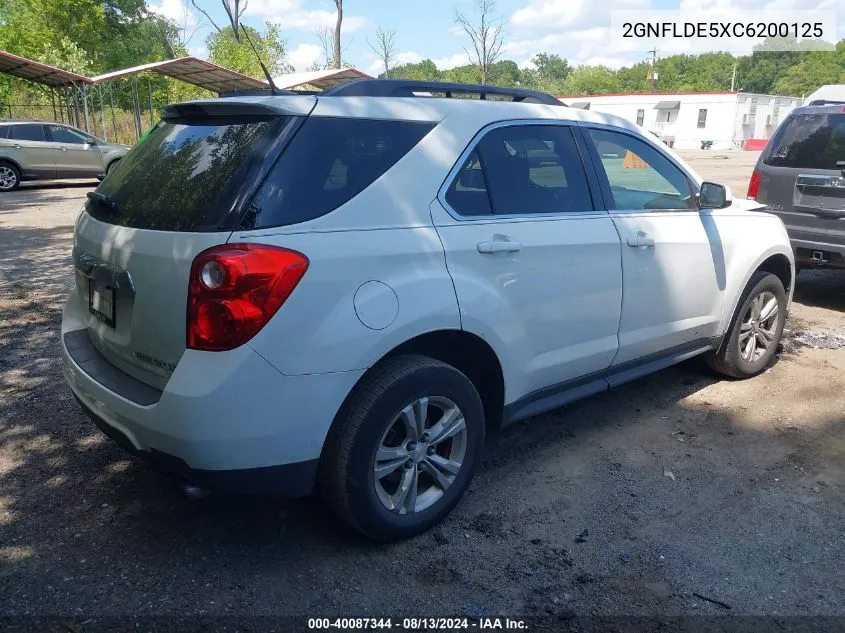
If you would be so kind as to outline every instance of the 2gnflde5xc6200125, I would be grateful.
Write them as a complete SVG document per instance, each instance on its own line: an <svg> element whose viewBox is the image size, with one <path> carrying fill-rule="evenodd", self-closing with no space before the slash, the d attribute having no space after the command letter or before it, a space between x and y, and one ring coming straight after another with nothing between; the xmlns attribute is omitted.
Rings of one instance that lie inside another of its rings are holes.
<svg viewBox="0 0 845 633"><path fill-rule="evenodd" d="M62 333L64 372L72 391L100 428L130 450L200 487L302 497L318 489L350 525L374 539L389 540L415 535L444 519L468 488L487 431L615 386L700 353L726 375L741 378L760 373L776 351L795 279L792 250L782 222L716 184L703 182L684 162L640 128L622 119L565 106L549 95L525 90L388 80L361 80L315 95L246 95L168 106L156 128L91 195L75 226L75 289L64 311Z"/></svg>

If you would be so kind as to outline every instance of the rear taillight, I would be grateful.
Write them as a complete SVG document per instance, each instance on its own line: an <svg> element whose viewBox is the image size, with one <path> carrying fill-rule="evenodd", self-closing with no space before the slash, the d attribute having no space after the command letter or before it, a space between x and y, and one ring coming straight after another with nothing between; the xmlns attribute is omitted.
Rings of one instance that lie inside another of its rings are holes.
<svg viewBox="0 0 845 633"><path fill-rule="evenodd" d="M305 256L297 252L278 247L248 244L226 244L209 249L199 254L193 261L190 274L187 313L187 348L196 350L219 351L232 349L245 343L261 330L288 298L308 268L309 262Z"/></svg>
<svg viewBox="0 0 845 633"><path fill-rule="evenodd" d="M760 181L760 173L756 168L752 173L749 183L747 193L747 198L749 199L756 200L759 191Z"/></svg>

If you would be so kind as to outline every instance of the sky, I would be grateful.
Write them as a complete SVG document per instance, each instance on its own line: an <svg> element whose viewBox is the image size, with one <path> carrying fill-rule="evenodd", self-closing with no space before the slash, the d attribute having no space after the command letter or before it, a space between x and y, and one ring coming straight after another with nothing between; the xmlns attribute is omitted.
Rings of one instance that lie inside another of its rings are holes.
<svg viewBox="0 0 845 633"><path fill-rule="evenodd" d="M530 66L532 57L539 52L557 53L572 64L606 65L615 69L647 58L646 46L633 43L618 45L610 41L611 11L662 9L689 11L762 10L773 20L784 10L815 9L834 9L839 0L497 0L496 15L506 28L502 59L512 59L522 67ZM395 30L397 50L395 65L430 58L443 70L469 63L464 47L469 45L468 39L456 28L454 20L456 9L471 15L477 0L345 0L343 27L344 58L360 69L372 73L381 72L381 64L367 42L373 42L377 26ZM314 29L319 26L334 26L335 8L333 0L249 0L242 22L260 28L266 20L279 23L286 43L287 61L298 71L304 71L323 55ZM175 21L189 37L187 43L190 53L205 59L208 53L204 40L212 30L208 20L193 8L189 0L148 0L148 8ZM220 26L229 22L220 0L196 0ZM845 37L845 16L843 12L838 29L838 38Z"/></svg>

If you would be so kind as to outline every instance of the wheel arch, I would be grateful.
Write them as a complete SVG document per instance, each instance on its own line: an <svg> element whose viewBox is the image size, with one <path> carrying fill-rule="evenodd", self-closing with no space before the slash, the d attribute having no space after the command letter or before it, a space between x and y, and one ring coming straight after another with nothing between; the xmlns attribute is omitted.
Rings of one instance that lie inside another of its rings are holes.
<svg viewBox="0 0 845 633"><path fill-rule="evenodd" d="M787 311L791 303L792 295L795 283L795 267L794 256L790 248L783 246L778 246L769 249L759 256L748 269L744 277L734 290L729 306L730 310L724 310L720 331L723 336L728 330L733 320L743 293L755 273L762 271L771 273L778 277L784 285L787 297Z"/></svg>
<svg viewBox="0 0 845 633"><path fill-rule="evenodd" d="M343 411L355 388L365 380L387 360L403 355L419 355L431 357L454 367L466 375L474 385L480 396L484 407L487 430L494 430L501 426L504 404L504 375L501 363L493 348L481 337L461 329L440 329L417 335L395 346L384 354L364 372L339 408L338 415ZM337 415L331 427L335 427Z"/></svg>
<svg viewBox="0 0 845 633"><path fill-rule="evenodd" d="M21 177L21 181L23 178L23 170L20 164L16 161L10 158L6 157L0 157L0 164L9 164L15 168L19 173Z"/></svg>

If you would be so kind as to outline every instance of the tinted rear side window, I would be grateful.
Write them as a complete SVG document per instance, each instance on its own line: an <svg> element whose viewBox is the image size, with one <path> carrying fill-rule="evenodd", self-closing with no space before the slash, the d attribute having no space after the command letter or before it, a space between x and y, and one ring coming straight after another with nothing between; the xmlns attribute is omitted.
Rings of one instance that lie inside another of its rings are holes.
<svg viewBox="0 0 845 633"><path fill-rule="evenodd" d="M436 124L428 122L311 117L303 124L273 168L241 221L240 229L264 228L299 223L325 215L347 202L385 173L416 145Z"/></svg>
<svg viewBox="0 0 845 633"><path fill-rule="evenodd" d="M36 141L46 141L43 126L39 124L24 124L12 126L12 137L17 140Z"/></svg>
<svg viewBox="0 0 845 633"><path fill-rule="evenodd" d="M9 126L0 126L0 139L4 139L8 138L9 132Z"/></svg>
<svg viewBox="0 0 845 633"><path fill-rule="evenodd" d="M270 117L262 120L219 120L163 121L122 159L120 166L103 181L97 191L110 197L115 204L111 206L88 201L86 208L91 215L104 222L135 228L174 231L212 231L232 228L231 222L227 226L238 193L246 186L250 170L263 159L265 151L289 119L285 117Z"/></svg>
<svg viewBox="0 0 845 633"><path fill-rule="evenodd" d="M771 148L763 162L768 165L775 166L812 169L839 170L835 163L845 160L845 114L837 113L828 114L794 114L788 118L771 143Z"/></svg>

